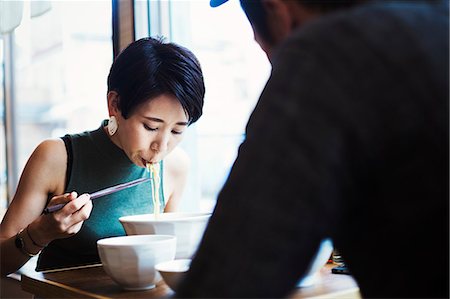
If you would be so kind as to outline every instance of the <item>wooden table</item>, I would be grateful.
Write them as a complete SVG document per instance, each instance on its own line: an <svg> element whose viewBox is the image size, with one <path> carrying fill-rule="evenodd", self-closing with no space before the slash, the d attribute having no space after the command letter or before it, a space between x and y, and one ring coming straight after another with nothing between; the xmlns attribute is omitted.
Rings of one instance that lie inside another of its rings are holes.
<svg viewBox="0 0 450 299"><path fill-rule="evenodd" d="M112 280L104 271L101 264L55 271L39 272L33 272L23 273L21 279L22 289L41 298L158 298L169 296L174 292L161 280L154 289L142 291L127 291L123 289ZM289 298L360 298L358 286L351 276L339 274L331 274L331 268L335 266L329 263L321 270L319 279L317 283L310 287L296 289Z"/></svg>
<svg viewBox="0 0 450 299"><path fill-rule="evenodd" d="M295 299L300 298L308 298L323 299L327 298L332 299L361 299L361 297L357 283L352 276L344 274L332 274L331 269L337 266L334 264L326 264L320 271L318 280L313 286L302 288L297 288L289 298Z"/></svg>

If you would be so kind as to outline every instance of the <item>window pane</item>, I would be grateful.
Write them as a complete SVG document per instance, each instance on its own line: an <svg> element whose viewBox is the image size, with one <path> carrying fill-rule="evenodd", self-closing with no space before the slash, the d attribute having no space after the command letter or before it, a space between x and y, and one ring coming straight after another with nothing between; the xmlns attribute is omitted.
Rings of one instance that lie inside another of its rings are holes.
<svg viewBox="0 0 450 299"><path fill-rule="evenodd" d="M29 2L24 2L24 15L21 25L15 30L14 47L14 81L16 120L18 169L20 173L33 149L43 140L50 137L59 137L66 133L73 133L93 129L99 126L102 119L107 117L106 98L106 80L112 60L111 1L53 1L51 5L51 9L38 17L30 18Z"/></svg>
<svg viewBox="0 0 450 299"><path fill-rule="evenodd" d="M270 73L270 65L265 54L254 40L253 33L245 15L239 5L239 1L230 1L215 10L209 6L209 1L172 1L170 6L171 26L171 40L187 47L193 51L200 61L204 73L206 90L204 113L196 126L198 152L196 164L200 179L202 205L203 209L211 209L236 157L238 147L244 138L245 126L268 77Z"/></svg>
<svg viewBox="0 0 450 299"><path fill-rule="evenodd" d="M6 165L6 151L5 128L5 110L4 87L4 60L3 41L0 37L0 219L4 218L3 217L3 212L6 208L7 202L7 193L6 176L7 172Z"/></svg>

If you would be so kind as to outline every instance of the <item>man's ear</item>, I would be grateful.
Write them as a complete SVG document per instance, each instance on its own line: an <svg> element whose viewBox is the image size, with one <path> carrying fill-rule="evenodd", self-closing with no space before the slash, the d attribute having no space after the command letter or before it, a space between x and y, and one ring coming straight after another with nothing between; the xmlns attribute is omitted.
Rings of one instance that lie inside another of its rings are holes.
<svg viewBox="0 0 450 299"><path fill-rule="evenodd" d="M267 16L266 22L269 27L270 32L274 41L278 43L289 35L293 27L293 17L290 10L290 2L294 1L272 0L261 0L262 4Z"/></svg>
<svg viewBox="0 0 450 299"><path fill-rule="evenodd" d="M119 99L119 94L115 91L109 91L107 95L108 108L108 112L110 116L117 116L119 113L120 115L119 103L120 97Z"/></svg>
<svg viewBox="0 0 450 299"><path fill-rule="evenodd" d="M307 22L321 15L321 13L310 9L301 4L301 2L293 0L261 0L264 8L267 14L267 23L273 28L277 28L278 32L275 32L271 29L277 42L288 36L293 30Z"/></svg>

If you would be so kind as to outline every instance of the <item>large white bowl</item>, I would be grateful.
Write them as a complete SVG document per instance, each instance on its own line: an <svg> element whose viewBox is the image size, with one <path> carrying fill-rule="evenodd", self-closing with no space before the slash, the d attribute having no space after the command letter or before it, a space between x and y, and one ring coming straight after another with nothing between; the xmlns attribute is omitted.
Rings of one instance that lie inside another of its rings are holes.
<svg viewBox="0 0 450 299"><path fill-rule="evenodd" d="M176 291L178 284L181 280L186 274L190 267L191 259L177 259L179 260L174 260L160 263L155 266L155 268L161 275L166 284L173 290Z"/></svg>
<svg viewBox="0 0 450 299"><path fill-rule="evenodd" d="M200 242L209 219L211 215L210 213L163 213L158 215L156 219L154 214L145 214L119 217L119 220L126 231L127 235L154 234L175 235L177 239L176 259L182 259L191 258L196 251Z"/></svg>
<svg viewBox="0 0 450 299"><path fill-rule="evenodd" d="M130 290L141 290L154 288L156 284L161 278L154 266L161 262L173 260L175 256L176 246L176 237L171 235L138 235L136 236L126 236L106 238L97 241L97 247L102 264L105 271L113 280L124 288Z"/></svg>
<svg viewBox="0 0 450 299"><path fill-rule="evenodd" d="M297 286L300 287L306 287L311 286L316 283L319 276L319 272L322 267L326 264L330 257L332 253L333 249L333 244L330 238L322 240L319 248L315 256L310 264L309 268L306 274L299 282Z"/></svg>

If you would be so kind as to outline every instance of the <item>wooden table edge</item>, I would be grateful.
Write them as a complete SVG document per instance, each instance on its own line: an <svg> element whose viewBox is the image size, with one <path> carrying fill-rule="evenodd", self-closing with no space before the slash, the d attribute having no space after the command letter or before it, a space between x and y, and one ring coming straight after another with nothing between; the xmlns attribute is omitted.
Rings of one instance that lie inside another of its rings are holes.
<svg viewBox="0 0 450 299"><path fill-rule="evenodd" d="M84 268L97 267L102 266L102 264L95 264L91 265L51 270L40 272L23 273L21 276L21 288L25 291L33 294L37 297L52 298L59 298L63 297L68 298L81 298L79 297L92 298L107 299L110 297L107 297L92 293L75 288L50 280L44 278L42 274L48 273L59 272L80 269ZM39 279L35 276L41 276Z"/></svg>
<svg viewBox="0 0 450 299"><path fill-rule="evenodd" d="M340 291L335 291L331 293L308 297L306 298L311 299L327 299L346 298L361 298L360 290L359 287L355 287L353 288L352 288Z"/></svg>
<svg viewBox="0 0 450 299"><path fill-rule="evenodd" d="M54 273L80 269L102 267L102 264L93 264L93 265L51 270L43 272L32 272L22 273L21 282L22 290L33 294L37 297L52 298L88 298L109 299L113 297L103 294L95 293L77 288L45 278L45 273ZM301 294L297 292L301 289L298 289L288 298L310 298L314 299L357 298L361 298L359 287L356 284L356 286L323 294ZM333 265L325 265L321 273L328 273Z"/></svg>

